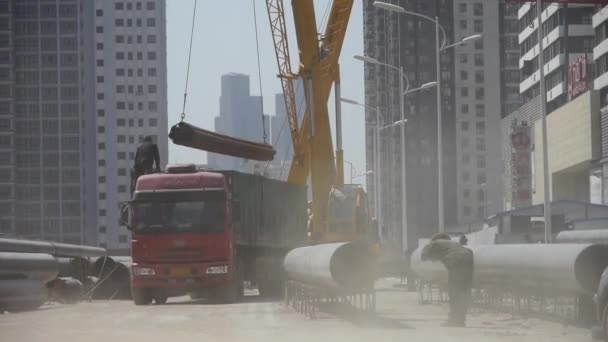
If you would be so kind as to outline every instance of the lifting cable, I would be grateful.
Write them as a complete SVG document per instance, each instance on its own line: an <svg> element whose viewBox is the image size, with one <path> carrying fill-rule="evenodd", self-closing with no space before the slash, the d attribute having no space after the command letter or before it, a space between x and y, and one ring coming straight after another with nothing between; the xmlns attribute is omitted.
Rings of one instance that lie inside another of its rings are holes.
<svg viewBox="0 0 608 342"><path fill-rule="evenodd" d="M181 115L181 121L183 122L185 118L186 114L185 114L187 95L188 86L190 69L192 49L196 14L197 0L194 0L194 5L192 21L192 25L191 32L189 49L188 58L186 78L185 84L185 88L183 102L183 107Z"/></svg>
<svg viewBox="0 0 608 342"><path fill-rule="evenodd" d="M262 76L260 58L260 54L258 33L257 16L256 9L255 0L252 0L253 8L253 13L255 30L256 44L257 62L258 70L259 86L261 106L262 125L263 131L263 141L265 145L267 141L266 123L264 111L264 103L262 81Z"/></svg>

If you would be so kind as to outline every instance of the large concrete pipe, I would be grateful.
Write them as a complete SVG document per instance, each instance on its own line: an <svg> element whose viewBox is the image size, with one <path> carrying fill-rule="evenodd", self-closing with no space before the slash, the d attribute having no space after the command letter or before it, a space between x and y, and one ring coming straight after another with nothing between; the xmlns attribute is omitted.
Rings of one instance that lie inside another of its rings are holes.
<svg viewBox="0 0 608 342"><path fill-rule="evenodd" d="M15 312L33 310L38 308L46 302L47 298L48 292L44 284L40 280L17 279L4 280L0 280L0 311L4 311Z"/></svg>
<svg viewBox="0 0 608 342"><path fill-rule="evenodd" d="M574 294L595 293L602 273L608 265L608 246L587 244L552 244L548 245L530 244L518 245L486 245L470 246L474 253L474 285L479 288L526 292L539 292L547 294ZM412 267L419 277L426 280L440 282L447 280L447 272L441 263L434 263L422 262L418 258L412 258ZM419 255L421 248L413 253Z"/></svg>
<svg viewBox="0 0 608 342"><path fill-rule="evenodd" d="M599 229L595 230L585 230L563 231L558 234L555 240L558 243L589 243L604 244L608 244L608 229Z"/></svg>
<svg viewBox="0 0 608 342"><path fill-rule="evenodd" d="M373 258L371 250L368 245L353 243L331 243L312 246L297 248L289 252L284 259L284 266L288 279L298 281L302 283L322 288L352 290L367 290L372 288L374 279Z"/></svg>
<svg viewBox="0 0 608 342"><path fill-rule="evenodd" d="M126 257L115 256L113 257L101 257L97 259L93 265L92 270L93 275L99 279L94 288L93 297L97 299L106 299L111 298L122 299L126 299L130 298L130 283L131 257Z"/></svg>
<svg viewBox="0 0 608 342"><path fill-rule="evenodd" d="M0 238L0 252L7 252L32 253L42 253L60 257L97 257L107 255L106 250L103 248L88 246L59 243L43 241L19 239Z"/></svg>
<svg viewBox="0 0 608 342"><path fill-rule="evenodd" d="M56 259L50 255L38 253L18 253L0 252L0 279L24 279L35 280L43 284L56 278L59 272L59 265Z"/></svg>

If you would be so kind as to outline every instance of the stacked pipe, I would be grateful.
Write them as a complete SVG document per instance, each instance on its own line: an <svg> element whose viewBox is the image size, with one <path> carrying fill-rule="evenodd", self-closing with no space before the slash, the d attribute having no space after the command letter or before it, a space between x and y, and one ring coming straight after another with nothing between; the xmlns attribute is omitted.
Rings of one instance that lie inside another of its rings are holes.
<svg viewBox="0 0 608 342"><path fill-rule="evenodd" d="M596 244L550 244L546 245L530 244L519 244L515 245L484 245L468 246L474 252L474 287L486 289L505 290L513 292L568 295L593 294L597 288L602 272L608 265L608 246ZM437 262L422 262L420 256L422 246L412 253L411 266L420 279L428 282L447 283L447 272L444 266Z"/></svg>
<svg viewBox="0 0 608 342"><path fill-rule="evenodd" d="M66 296L73 298L80 298L82 294L82 285L81 280L86 278L90 270L90 263L86 258L105 255L106 251L102 248L41 241L9 238L0 238L0 311L20 311L36 309L44 303L51 296L62 298Z"/></svg>
<svg viewBox="0 0 608 342"><path fill-rule="evenodd" d="M96 299L131 299L130 286L131 257L109 256L105 256L97 259L92 266L92 274L97 280L92 289L92 297Z"/></svg>
<svg viewBox="0 0 608 342"><path fill-rule="evenodd" d="M181 122L171 128L169 136L175 144L206 151L236 157L261 161L270 161L274 159L275 151L271 145L235 138L206 130L200 128L184 122Z"/></svg>
<svg viewBox="0 0 608 342"><path fill-rule="evenodd" d="M559 243L589 243L604 244L608 244L608 229L599 229L595 230L585 230L563 231L558 234L555 241Z"/></svg>

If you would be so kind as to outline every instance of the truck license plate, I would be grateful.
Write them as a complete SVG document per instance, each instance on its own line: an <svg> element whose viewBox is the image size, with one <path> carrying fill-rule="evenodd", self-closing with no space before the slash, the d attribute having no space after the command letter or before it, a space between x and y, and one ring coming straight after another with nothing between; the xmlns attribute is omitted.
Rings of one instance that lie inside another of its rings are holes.
<svg viewBox="0 0 608 342"><path fill-rule="evenodd" d="M178 267L173 270L173 275L176 276L188 276L190 273L190 269L187 267Z"/></svg>

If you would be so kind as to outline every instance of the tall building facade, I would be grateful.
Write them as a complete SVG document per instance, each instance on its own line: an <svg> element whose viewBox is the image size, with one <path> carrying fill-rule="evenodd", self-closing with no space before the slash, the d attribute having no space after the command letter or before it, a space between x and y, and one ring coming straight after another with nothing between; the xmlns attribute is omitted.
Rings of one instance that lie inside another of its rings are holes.
<svg viewBox="0 0 608 342"><path fill-rule="evenodd" d="M139 137L148 134L157 136L163 159L167 159L165 5L163 0L150 1L10 0L0 2L0 160L0 232L27 237L75 243L97 244L110 247L127 246L127 231L118 228L118 202L128 199L130 153L134 153Z"/></svg>
<svg viewBox="0 0 608 342"><path fill-rule="evenodd" d="M215 131L229 136L259 142L264 142L264 135L268 144L271 138L270 125L270 118L266 115L262 115L262 100L260 96L254 96L250 95L250 80L248 75L235 73L226 74L221 77L220 114L215 119ZM211 168L221 169L247 171L255 170L255 163L249 161L244 159L208 153L208 163Z"/></svg>
<svg viewBox="0 0 608 342"><path fill-rule="evenodd" d="M97 223L98 243L109 248L126 248L129 243L129 233L124 226L117 226L120 216L118 203L128 200L130 196L130 174L138 144L148 135L158 144L163 167L167 162L168 155L166 25L166 8L164 0L145 1L133 0L117 1L95 1L94 12L94 60L90 70L94 73L94 97L91 103L93 110L91 114L95 121L96 163L90 171L95 177L96 191L88 192L87 203L97 202L96 212L91 214L90 220Z"/></svg>
<svg viewBox="0 0 608 342"><path fill-rule="evenodd" d="M85 118L81 77L87 66L82 58L84 14L79 1L0 1L0 69L0 160L0 174L0 232L28 237L79 243L84 241L83 188L84 175L82 171L84 164L81 123Z"/></svg>
<svg viewBox="0 0 608 342"><path fill-rule="evenodd" d="M375 192L375 177L380 179L379 215L382 219L387 241L406 248L416 245L418 238L431 236L438 229L437 194L437 123L435 90L417 92L405 97L406 119L406 170L401 170L400 126L395 126L381 130L379 137L379 156L380 172L368 176L367 182L370 195ZM404 68L412 87L436 80L435 45L428 42L435 42L434 23L415 17L391 13L374 7L371 1L364 1L363 11L364 19L364 54L385 63ZM451 49L441 55L441 66L443 118L442 122L444 161L445 220L448 225L457 221L456 178L456 141L454 99L454 56ZM380 125L386 125L400 120L399 100L399 74L388 68L365 63L365 101L368 106L379 109ZM438 18L445 29L449 41L453 40L453 20L454 16L453 1L441 0L425 1L390 1L411 11ZM376 112L366 110L366 154L368 169L373 168L376 148L373 137L376 123ZM407 223L402 217L401 175L403 171L407 171ZM407 233L403 235L405 225Z"/></svg>
<svg viewBox="0 0 608 342"><path fill-rule="evenodd" d="M569 4L546 3L542 10L541 23L545 80L550 175L552 187L550 191L553 200L563 199L589 201L590 195L590 169L599 157L599 98L592 81L596 66L601 74L601 65L593 62L594 58L601 59L601 54L594 53L594 46L601 43L601 8L591 4ZM536 4L526 3L518 7L519 34L518 41L520 47L519 66L520 74L519 89L523 102L521 107L511 112L505 112L501 125L503 166L503 209L508 210L539 203L544 200L544 183L543 174L540 79L538 32L539 24ZM522 146L522 136L525 142Z"/></svg>

